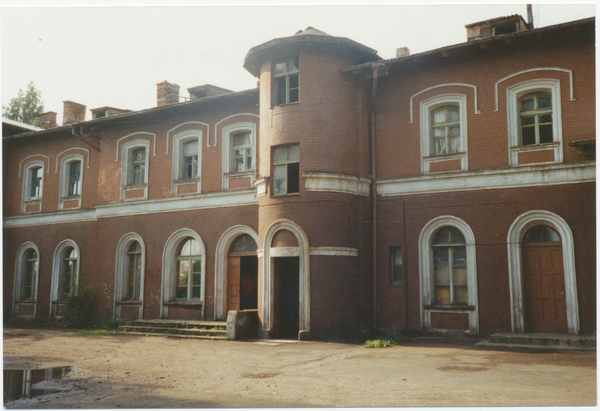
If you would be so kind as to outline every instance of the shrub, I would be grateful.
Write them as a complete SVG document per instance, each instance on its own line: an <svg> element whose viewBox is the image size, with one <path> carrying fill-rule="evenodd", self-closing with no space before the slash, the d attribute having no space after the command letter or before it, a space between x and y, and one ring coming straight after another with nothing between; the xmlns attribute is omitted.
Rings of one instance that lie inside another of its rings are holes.
<svg viewBox="0 0 600 411"><path fill-rule="evenodd" d="M85 288L85 287L82 281L75 290L63 297L65 304L65 313L63 319L64 326L68 328L82 328L88 326L89 321L92 313L93 305L93 295L91 290Z"/></svg>
<svg viewBox="0 0 600 411"><path fill-rule="evenodd" d="M107 320L103 321L102 326L103 329L111 331L114 330L118 329L120 322L116 320L112 319Z"/></svg>

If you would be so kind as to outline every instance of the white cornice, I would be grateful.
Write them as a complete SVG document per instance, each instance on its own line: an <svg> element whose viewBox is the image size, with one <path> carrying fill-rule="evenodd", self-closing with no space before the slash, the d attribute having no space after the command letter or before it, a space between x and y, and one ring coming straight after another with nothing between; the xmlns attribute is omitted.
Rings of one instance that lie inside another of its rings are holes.
<svg viewBox="0 0 600 411"><path fill-rule="evenodd" d="M389 178L377 180L377 193L383 196L411 195L481 190L518 188L536 186L567 184L583 183L596 181L595 168L595 163L577 163L575 164L568 164L532 166L469 172L459 172L440 174L434 174L404 178Z"/></svg>
<svg viewBox="0 0 600 411"><path fill-rule="evenodd" d="M59 212L22 215L4 218L4 227L8 228L47 225L66 223L76 223L96 220L96 213L94 209L90 210L66 211Z"/></svg>
<svg viewBox="0 0 600 411"><path fill-rule="evenodd" d="M368 196L370 191L370 186L371 180L365 177L360 177L342 174L319 172L303 172L302 175L305 181L305 187L307 191L336 192L357 195Z"/></svg>

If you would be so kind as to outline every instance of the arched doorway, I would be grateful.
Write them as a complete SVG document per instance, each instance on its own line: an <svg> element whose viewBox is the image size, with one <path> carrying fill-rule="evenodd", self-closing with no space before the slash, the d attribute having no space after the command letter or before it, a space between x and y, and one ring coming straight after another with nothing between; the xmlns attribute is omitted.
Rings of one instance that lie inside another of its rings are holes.
<svg viewBox="0 0 600 411"><path fill-rule="evenodd" d="M568 329L567 322L563 253L561 239L558 233L550 227L545 225L538 225L529 229L523 238L522 245L523 281L524 290L525 326L527 332L556 333L567 333Z"/></svg>
<svg viewBox="0 0 600 411"><path fill-rule="evenodd" d="M227 311L237 311L257 308L257 278L258 270L257 245L254 239L248 234L242 234L233 241L228 251L227 266Z"/></svg>

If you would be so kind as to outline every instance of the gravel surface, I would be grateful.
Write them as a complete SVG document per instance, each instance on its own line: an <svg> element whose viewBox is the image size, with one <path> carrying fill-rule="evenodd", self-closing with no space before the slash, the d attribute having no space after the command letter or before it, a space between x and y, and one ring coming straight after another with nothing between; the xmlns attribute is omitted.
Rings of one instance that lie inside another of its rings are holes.
<svg viewBox="0 0 600 411"><path fill-rule="evenodd" d="M554 406L596 405L596 355L588 353L514 352L474 347L471 342L462 343L415 338L399 346L367 349L361 345L314 342L252 342L210 341L152 337L138 337L115 335L88 335L58 330L8 329L4 330L4 368L35 368L71 366L62 391L31 399L24 399L5 404L5 408L187 408L210 407L279 407L466 406Z"/></svg>

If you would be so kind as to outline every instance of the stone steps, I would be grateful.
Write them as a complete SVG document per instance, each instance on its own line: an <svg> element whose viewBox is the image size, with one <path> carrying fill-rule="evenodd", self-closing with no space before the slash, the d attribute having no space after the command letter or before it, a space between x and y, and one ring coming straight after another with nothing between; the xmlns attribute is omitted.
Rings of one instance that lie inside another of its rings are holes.
<svg viewBox="0 0 600 411"><path fill-rule="evenodd" d="M118 333L122 334L144 336L166 336L176 338L193 338L215 340L226 340L226 322L210 321L194 321L172 320L137 320L123 322L118 329Z"/></svg>
<svg viewBox="0 0 600 411"><path fill-rule="evenodd" d="M489 336L488 340L483 341L476 345L497 347L518 348L526 348L562 350L587 351L596 351L596 337L588 335L554 334L532 333L497 333Z"/></svg>

